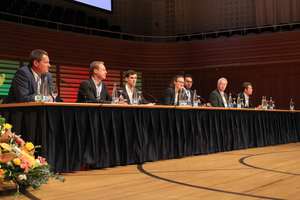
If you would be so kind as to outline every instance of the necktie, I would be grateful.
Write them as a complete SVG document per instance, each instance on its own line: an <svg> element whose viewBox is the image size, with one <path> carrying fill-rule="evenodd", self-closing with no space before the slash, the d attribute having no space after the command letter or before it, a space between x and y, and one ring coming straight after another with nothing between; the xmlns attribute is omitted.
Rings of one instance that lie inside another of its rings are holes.
<svg viewBox="0 0 300 200"><path fill-rule="evenodd" d="M36 80L37 88L37 94L40 94L41 92L41 77L39 76L38 75Z"/></svg>

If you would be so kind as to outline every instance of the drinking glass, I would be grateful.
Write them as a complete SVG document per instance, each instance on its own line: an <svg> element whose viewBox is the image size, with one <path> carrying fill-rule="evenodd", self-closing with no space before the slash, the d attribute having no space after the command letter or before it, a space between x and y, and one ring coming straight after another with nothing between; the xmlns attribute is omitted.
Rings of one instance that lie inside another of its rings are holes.
<svg viewBox="0 0 300 200"><path fill-rule="evenodd" d="M123 104L124 98L122 94L123 90L117 90L120 92L119 101L120 102L122 102Z"/></svg>
<svg viewBox="0 0 300 200"><path fill-rule="evenodd" d="M56 98L58 94L57 86L51 86L53 87L52 90L52 96L54 97L53 102L56 102Z"/></svg>
<svg viewBox="0 0 300 200"><path fill-rule="evenodd" d="M233 108L236 108L237 107L235 99L237 98L233 98Z"/></svg>
<svg viewBox="0 0 300 200"><path fill-rule="evenodd" d="M137 102L138 100L138 105L142 105L143 103L141 95L142 91L138 91L138 98Z"/></svg>
<svg viewBox="0 0 300 200"><path fill-rule="evenodd" d="M198 100L198 106L200 107L202 105L201 102L201 95L197 95L197 100L198 98L197 102Z"/></svg>
<svg viewBox="0 0 300 200"><path fill-rule="evenodd" d="M272 101L272 108L275 109L275 101Z"/></svg>

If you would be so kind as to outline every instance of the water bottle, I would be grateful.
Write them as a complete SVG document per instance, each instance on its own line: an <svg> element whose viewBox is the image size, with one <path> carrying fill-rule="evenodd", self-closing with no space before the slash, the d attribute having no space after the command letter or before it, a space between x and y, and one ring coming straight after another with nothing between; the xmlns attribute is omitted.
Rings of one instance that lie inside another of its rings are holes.
<svg viewBox="0 0 300 200"><path fill-rule="evenodd" d="M267 109L267 105L266 96L262 96L262 102L261 106L262 104L262 109Z"/></svg>
<svg viewBox="0 0 300 200"><path fill-rule="evenodd" d="M188 104L188 98L189 98L186 92L185 91L184 89L183 91L183 100L184 106L187 106ZM190 101L190 103L191 103L191 102Z"/></svg>
<svg viewBox="0 0 300 200"><path fill-rule="evenodd" d="M273 104L272 97L270 97L269 104L269 109L273 109Z"/></svg>
<svg viewBox="0 0 300 200"><path fill-rule="evenodd" d="M198 102L196 90L194 90L193 101L193 107L198 107Z"/></svg>
<svg viewBox="0 0 300 200"><path fill-rule="evenodd" d="M40 82L39 80L36 82L35 89L35 102L42 102L42 96ZM39 79L41 78L37 78Z"/></svg>
<svg viewBox="0 0 300 200"><path fill-rule="evenodd" d="M294 103L291 98L290 103L290 110L294 110Z"/></svg>
<svg viewBox="0 0 300 200"><path fill-rule="evenodd" d="M116 83L114 83L114 85L112 95L112 103L114 104L118 104L118 93L116 85Z"/></svg>
<svg viewBox="0 0 300 200"><path fill-rule="evenodd" d="M47 77L44 77L43 90L43 102L49 102L49 95L50 95L49 91L49 87L47 79Z"/></svg>
<svg viewBox="0 0 300 200"><path fill-rule="evenodd" d="M229 94L229 98L228 102L229 104L229 108L233 108L233 102L232 97L230 92Z"/></svg>
<svg viewBox="0 0 300 200"><path fill-rule="evenodd" d="M137 91L135 87L133 89L132 99L131 102L133 105L137 105Z"/></svg>
<svg viewBox="0 0 300 200"><path fill-rule="evenodd" d="M238 94L237 103L237 108L241 108L241 103L240 94Z"/></svg>
<svg viewBox="0 0 300 200"><path fill-rule="evenodd" d="M192 105L192 98L190 94L189 96L190 92L190 91L186 91L187 101L187 105Z"/></svg>
<svg viewBox="0 0 300 200"><path fill-rule="evenodd" d="M182 88L179 92L179 106L185 106L186 105L186 101L185 96L186 98L186 93Z"/></svg>

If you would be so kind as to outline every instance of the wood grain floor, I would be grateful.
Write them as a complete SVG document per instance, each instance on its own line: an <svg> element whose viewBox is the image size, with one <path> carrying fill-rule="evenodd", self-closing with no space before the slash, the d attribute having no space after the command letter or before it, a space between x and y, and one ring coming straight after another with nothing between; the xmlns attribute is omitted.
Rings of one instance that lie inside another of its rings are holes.
<svg viewBox="0 0 300 200"><path fill-rule="evenodd" d="M37 190L29 189L28 192L40 199L116 199L223 199L244 199L248 200L261 199L300 199L300 143L293 143L282 145L225 152L206 155L193 156L185 158L159 161L146 163L142 165L133 165L86 171L80 171L63 175L67 180L64 184L52 179L49 184L42 186L42 190ZM0 200L13 199L14 189L11 185L5 193L1 193ZM21 194L18 200L29 199Z"/></svg>

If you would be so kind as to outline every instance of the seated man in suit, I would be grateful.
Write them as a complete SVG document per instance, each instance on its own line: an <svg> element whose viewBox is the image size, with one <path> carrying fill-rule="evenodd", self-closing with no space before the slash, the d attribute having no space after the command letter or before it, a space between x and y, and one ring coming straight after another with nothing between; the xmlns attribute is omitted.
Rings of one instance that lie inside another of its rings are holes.
<svg viewBox="0 0 300 200"><path fill-rule="evenodd" d="M118 96L121 96L122 94L124 101L123 99L124 103L131 104L132 102L133 90L136 89L138 94L137 99L140 95L142 105L143 104L149 104L149 103L144 97L143 98L142 91L137 88L135 88L135 85L137 81L137 73L133 70L128 70L125 74L125 79L127 83L122 87L118 89Z"/></svg>
<svg viewBox="0 0 300 200"><path fill-rule="evenodd" d="M186 90L187 95L188 99L188 100L187 104L189 105L193 105L193 99L194 93L191 89L191 88L193 84L193 77L189 74L185 74L184 77L184 87ZM210 103L208 103L204 102L206 103L200 106L211 106Z"/></svg>
<svg viewBox="0 0 300 200"><path fill-rule="evenodd" d="M245 108L255 108L252 103L251 100L251 96L253 91L252 84L249 82L244 82L242 85L242 91L244 92L239 93ZM260 109L261 107L261 105L260 105L257 107L256 108Z"/></svg>
<svg viewBox="0 0 300 200"><path fill-rule="evenodd" d="M29 65L24 66L17 70L12 81L9 91L8 95L3 103L12 103L31 102L35 102L35 88L36 84L43 85L44 79L46 76L51 95L52 93L52 75L49 71L50 66L48 53L43 50L35 50L30 53L29 59ZM49 100L53 103L53 97L49 94Z"/></svg>
<svg viewBox="0 0 300 200"><path fill-rule="evenodd" d="M90 72L91 78L83 81L80 85L79 88L77 96L77 102L83 102L102 103L106 103L110 104L112 101L112 97L109 92L108 89L107 84L102 81L106 79L106 76L107 72L103 61L95 61L90 64Z"/></svg>
<svg viewBox="0 0 300 200"><path fill-rule="evenodd" d="M217 89L216 89L210 93L209 100L210 103L212 107L228 107L228 97L226 93L224 92L227 86L228 81L227 80L227 79L223 77L219 79L217 83Z"/></svg>
<svg viewBox="0 0 300 200"><path fill-rule="evenodd" d="M184 88L186 89L187 99L188 97L187 104L188 105L193 105L193 99L194 93L191 89L191 88L193 84L193 79L191 75L189 74L185 74L184 77Z"/></svg>

